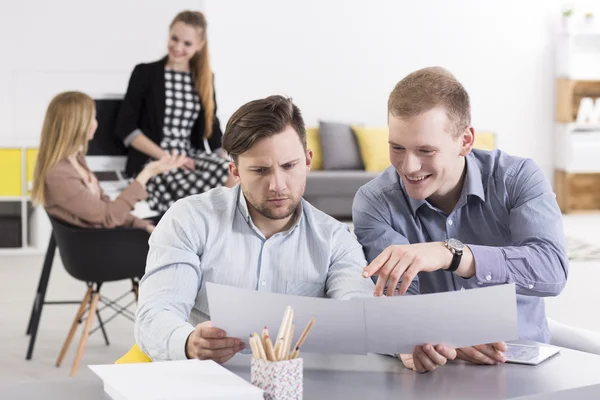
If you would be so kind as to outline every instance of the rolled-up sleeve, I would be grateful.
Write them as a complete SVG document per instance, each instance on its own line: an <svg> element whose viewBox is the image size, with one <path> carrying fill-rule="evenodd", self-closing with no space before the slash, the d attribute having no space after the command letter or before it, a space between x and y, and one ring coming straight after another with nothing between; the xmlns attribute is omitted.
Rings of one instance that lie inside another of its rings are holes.
<svg viewBox="0 0 600 400"><path fill-rule="evenodd" d="M352 212L354 227L354 231L360 244L362 245L367 262L371 262L384 250L389 246L409 244L408 239L393 228L391 215L386 204L368 189L364 186L359 189L354 199ZM408 289L407 294L419 294L419 284L418 277L415 277Z"/></svg>
<svg viewBox="0 0 600 400"><path fill-rule="evenodd" d="M549 182L532 160L526 160L514 171L508 171L511 175L507 181L510 212L509 223L512 246L496 247L469 245L475 260L477 281L480 285L510 283L515 282L518 294L537 296L557 296L566 284L568 273L568 260L566 252L561 213Z"/></svg>
<svg viewBox="0 0 600 400"><path fill-rule="evenodd" d="M187 338L194 328L188 320L200 287L202 276L200 261L204 243L203 232L198 225L202 222L197 220L191 221L189 216L193 214L190 204L184 199L175 203L163 217L150 237L146 272L140 283L138 306L134 330L136 341L141 350L154 360L179 360L186 359L185 346Z"/></svg>
<svg viewBox="0 0 600 400"><path fill-rule="evenodd" d="M328 274L326 287L327 297L343 300L362 297L372 297L374 292L375 285L371 279L365 278L362 275L363 268L367 265L362 248L354 236L345 225L341 225L333 234L333 250L331 263Z"/></svg>

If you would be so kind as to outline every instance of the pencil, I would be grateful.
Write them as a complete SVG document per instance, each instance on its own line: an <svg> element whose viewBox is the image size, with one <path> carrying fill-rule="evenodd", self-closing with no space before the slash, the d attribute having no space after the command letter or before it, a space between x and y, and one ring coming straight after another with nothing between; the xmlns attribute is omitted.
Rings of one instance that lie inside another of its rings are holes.
<svg viewBox="0 0 600 400"><path fill-rule="evenodd" d="M249 343L252 353L253 357L256 359L260 358L259 357L258 351L255 342L254 344L254 339L252 335L250 335L249 339Z"/></svg>
<svg viewBox="0 0 600 400"><path fill-rule="evenodd" d="M276 339L275 348L274 347L275 354L278 360L279 360L279 356L282 344L281 342L286 331L287 321L287 319L291 310L291 306L288 305L285 310Z"/></svg>
<svg viewBox="0 0 600 400"><path fill-rule="evenodd" d="M286 326L283 337L282 348L280 349L279 360L285 360L287 356L287 352L289 347L289 343L291 342L292 338L290 338L291 328L293 324L294 311L292 307L291 309L286 322Z"/></svg>
<svg viewBox="0 0 600 400"><path fill-rule="evenodd" d="M297 358L299 354L299 349L297 346L294 351L291 354L288 359L291 360Z"/></svg>
<svg viewBox="0 0 600 400"><path fill-rule="evenodd" d="M265 337L264 344L266 354L268 361L272 361L273 362L277 361L276 357L275 356L274 349L273 345L269 336L268 335Z"/></svg>
<svg viewBox="0 0 600 400"><path fill-rule="evenodd" d="M282 359L286 361L289 357L291 353L291 349L293 338L293 334L295 327L296 326L292 323L290 327L286 336L284 348L284 353Z"/></svg>
<svg viewBox="0 0 600 400"><path fill-rule="evenodd" d="M269 336L268 329L267 331L267 326L264 326L262 333L262 340L264 343L265 337Z"/></svg>
<svg viewBox="0 0 600 400"><path fill-rule="evenodd" d="M296 354L296 358L300 348L301 347L306 339L307 336L314 325L316 319L313 317L308 323L297 342L295 346L294 354L295 352Z"/></svg>
<svg viewBox="0 0 600 400"><path fill-rule="evenodd" d="M254 340L256 344L259 356L262 360L267 361L267 360L264 348L261 340L257 333L255 331L254 336Z"/></svg>

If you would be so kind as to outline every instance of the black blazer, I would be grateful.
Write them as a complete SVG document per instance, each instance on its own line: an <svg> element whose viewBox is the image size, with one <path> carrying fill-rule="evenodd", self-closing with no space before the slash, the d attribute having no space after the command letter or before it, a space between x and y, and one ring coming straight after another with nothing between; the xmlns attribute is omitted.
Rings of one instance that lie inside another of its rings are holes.
<svg viewBox="0 0 600 400"><path fill-rule="evenodd" d="M127 92L121 106L116 125L116 134L122 141L134 131L138 129L156 144L160 145L163 135L163 130L165 107L165 89L164 68L168 57L165 57L155 62L138 64L134 69L130 78ZM128 157L125 171L127 175L133 176L139 173L150 157L132 147L128 151ZM202 109L192 129L191 144L197 149L204 149L205 123L204 113ZM216 116L216 94L215 97L215 116L211 138L207 141L212 151L221 147L222 133L219 121Z"/></svg>

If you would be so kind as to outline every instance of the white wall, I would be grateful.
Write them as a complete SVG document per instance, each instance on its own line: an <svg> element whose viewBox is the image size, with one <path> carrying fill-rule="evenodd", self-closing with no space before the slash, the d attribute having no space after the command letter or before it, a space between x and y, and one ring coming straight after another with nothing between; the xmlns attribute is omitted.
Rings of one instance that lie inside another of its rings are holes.
<svg viewBox="0 0 600 400"><path fill-rule="evenodd" d="M500 147L511 153L534 158L550 178L552 167L552 129L554 109L554 39L561 8L558 0L483 0L443 0L395 1L370 0L236 1L206 0L206 8L210 26L210 42L217 87L219 112L223 125L234 110L248 100L275 93L287 94L293 97L303 112L308 124L316 124L318 118L381 125L385 124L387 96L397 81L414 70L431 65L441 65L451 70L463 83L471 96L473 123L476 129L497 131Z"/></svg>
<svg viewBox="0 0 600 400"><path fill-rule="evenodd" d="M12 143L31 145L37 144L45 110L50 100L56 93L66 90L81 90L92 95L102 93L124 93L129 76L136 63L156 60L166 53L168 26L173 17L183 9L202 9L204 1L198 0L156 1L130 0L126 1L106 0L95 2L87 0L33 0L24 2L8 1L0 2L0 103L0 145Z"/></svg>
<svg viewBox="0 0 600 400"><path fill-rule="evenodd" d="M552 136L554 93L554 38L561 8L561 0L418 0L304 0L288 1L266 0L231 0L123 1L34 0L26 2L0 2L0 145L12 142L37 143L45 109L52 96L61 90L76 89L91 93L123 93L132 67L138 62L155 60L165 52L167 25L177 12L186 8L206 10L209 21L209 39L216 78L219 113L223 127L231 113L246 101L275 93L291 95L303 111L308 125L316 124L318 118L378 125L385 124L387 95L397 81L413 70L430 65L441 65L448 68L464 83L472 98L473 122L477 129L497 131L500 147L511 153L534 158L550 178L552 167Z"/></svg>

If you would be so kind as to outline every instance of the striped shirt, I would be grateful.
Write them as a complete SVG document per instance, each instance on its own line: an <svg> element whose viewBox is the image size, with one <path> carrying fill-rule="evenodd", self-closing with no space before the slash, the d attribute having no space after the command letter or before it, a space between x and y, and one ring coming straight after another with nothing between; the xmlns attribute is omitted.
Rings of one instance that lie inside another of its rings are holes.
<svg viewBox="0 0 600 400"><path fill-rule="evenodd" d="M378 177L361 187L354 200L353 217L356 235L363 246L368 260L372 260L389 245L443 241L449 238L459 239L469 247L474 257L476 274L471 278L465 279L454 273L443 270L419 273L409 288L408 294L425 294L475 288L510 283L516 283L519 339L550 343L550 334L546 318L543 296L558 296L566 284L569 265L566 252L561 214L550 184L533 160L508 155L500 151L473 150L466 158L466 175L459 201L451 213L447 214L427 201L409 198L399 174L391 166Z"/></svg>
<svg viewBox="0 0 600 400"><path fill-rule="evenodd" d="M248 206L239 186L232 188L220 187L199 195L191 196L176 202L163 217L150 238L146 272L140 284L139 298L135 327L136 343L152 360L177 360L186 358L185 343L196 324L210 319L205 282L211 282L261 291L316 297L343 299L373 296L374 286L372 280L362 278L361 274L366 262L362 248L347 226L318 210L304 200L300 202L294 225L286 231L280 232L267 239L254 224L248 211Z"/></svg>

